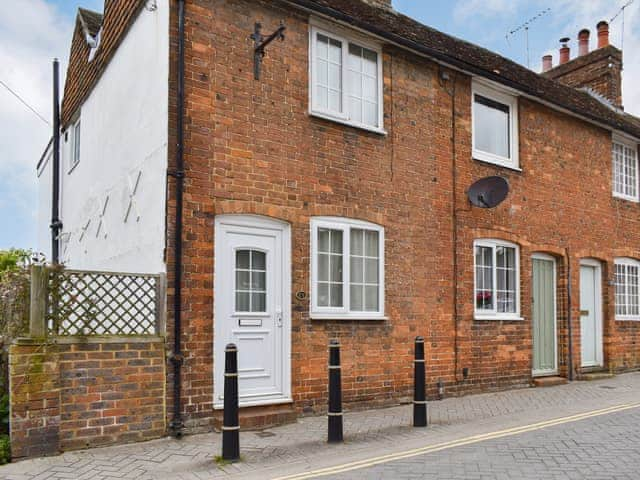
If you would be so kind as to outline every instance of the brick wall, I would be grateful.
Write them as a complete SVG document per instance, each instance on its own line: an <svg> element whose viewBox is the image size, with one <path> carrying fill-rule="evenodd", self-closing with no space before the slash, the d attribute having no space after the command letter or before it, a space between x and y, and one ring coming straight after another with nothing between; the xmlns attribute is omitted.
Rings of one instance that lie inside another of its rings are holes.
<svg viewBox="0 0 640 480"><path fill-rule="evenodd" d="M112 444L146 440L162 436L165 431L165 351L163 342L149 342L45 344L13 344L10 353L11 401L11 440L13 457L18 458L54 454L64 451Z"/></svg>
<svg viewBox="0 0 640 480"><path fill-rule="evenodd" d="M640 259L640 241L633 226L640 220L640 206L611 197L611 140L608 132L525 99L520 101L520 155L522 172L490 166L471 159L470 77L448 72L457 82L453 101L451 83L440 82L442 67L387 45L383 49L385 136L371 133L308 116L308 17L276 2L197 0L188 3L186 33L186 176L183 296L183 412L190 430L209 428L213 424L214 218L218 214L241 213L264 215L289 222L292 228L292 292L309 290L309 220L314 215L332 215L367 220L386 227L386 321L314 321L309 318L309 301L292 298L292 361L294 406L300 414L326 410L328 339L339 338L342 345L344 402L350 409L408 400L412 386L412 339L418 334L426 337L428 392L434 397L438 380L443 382L446 395L526 385L531 381L531 253L544 251L558 258L558 327L560 373L567 375L568 331L567 284L572 283L573 366L580 362L579 259L591 256L606 261L603 288L605 296L605 363L633 368L640 366L620 345L633 345L640 333L639 324L613 321L613 291L608 281L616 248L626 247ZM474 321L473 316L473 239L500 238L520 244L522 322ZM495 210L471 209L464 193L474 180L493 174L507 177L512 187L508 200ZM286 41L271 44L263 64L261 81L254 81L250 34L256 21L262 22L265 33L276 29L282 19L287 27ZM174 180L168 182L168 271L173 273ZM171 21L172 35L171 86L175 86L177 34L175 10ZM175 124L175 96L170 95L170 128ZM452 129L452 100L455 108L455 133ZM461 376L464 367L470 370L466 380ZM454 277L454 258L458 265L458 277Z"/></svg>

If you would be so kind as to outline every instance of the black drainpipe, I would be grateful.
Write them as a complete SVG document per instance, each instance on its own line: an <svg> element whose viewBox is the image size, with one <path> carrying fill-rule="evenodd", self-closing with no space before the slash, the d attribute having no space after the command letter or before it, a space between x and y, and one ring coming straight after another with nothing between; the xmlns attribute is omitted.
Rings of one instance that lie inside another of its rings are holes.
<svg viewBox="0 0 640 480"><path fill-rule="evenodd" d="M63 225L59 217L60 177L60 118L59 95L59 63L58 59L54 59L53 64L53 141L52 145L53 151L52 180L52 212L50 228L51 228L52 264L59 264L59 235Z"/></svg>
<svg viewBox="0 0 640 480"><path fill-rule="evenodd" d="M181 351L181 322L182 300L181 290L182 276L182 232L184 172L183 146L184 134L183 130L184 102L184 60L185 40L184 36L185 14L185 0L178 0L178 61L177 84L177 126L176 170L169 173L176 178L176 208L174 278L174 349L171 358L174 368L174 407L173 418L170 424L170 429L174 437L178 438L182 436L183 423L181 413L181 367L183 363L183 355Z"/></svg>

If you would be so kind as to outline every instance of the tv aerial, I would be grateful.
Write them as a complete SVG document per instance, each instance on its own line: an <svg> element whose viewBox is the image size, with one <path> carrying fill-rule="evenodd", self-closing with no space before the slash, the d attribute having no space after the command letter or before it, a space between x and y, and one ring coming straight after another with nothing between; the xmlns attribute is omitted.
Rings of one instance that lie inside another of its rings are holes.
<svg viewBox="0 0 640 480"><path fill-rule="evenodd" d="M497 176L489 176L481 179L472 184L467 193L470 202L475 206L481 208L494 208L503 202L509 194L509 186L508 182L505 178Z"/></svg>
<svg viewBox="0 0 640 480"><path fill-rule="evenodd" d="M546 15L551 12L551 6L539 12L537 15L532 17L522 24L508 32L505 37L508 44L509 42L509 38L515 34L519 32L524 30L525 34L526 42L527 68L530 68L530 59L529 36L529 31L530 25L542 17Z"/></svg>

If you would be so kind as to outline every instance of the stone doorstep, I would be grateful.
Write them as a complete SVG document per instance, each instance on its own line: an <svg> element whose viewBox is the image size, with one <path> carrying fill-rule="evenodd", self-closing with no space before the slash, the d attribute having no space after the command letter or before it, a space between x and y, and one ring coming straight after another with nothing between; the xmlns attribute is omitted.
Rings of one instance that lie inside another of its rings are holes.
<svg viewBox="0 0 640 480"><path fill-rule="evenodd" d="M566 378L558 376L548 376L546 377L539 377L533 378L533 382L532 382L535 387L549 387L567 384L569 382Z"/></svg>
<svg viewBox="0 0 640 480"><path fill-rule="evenodd" d="M274 405L240 408L239 415L240 426L244 431L261 430L273 427L294 423L298 420L298 414L292 403ZM223 410L215 410L213 424L215 431L221 432L223 422Z"/></svg>
<svg viewBox="0 0 640 480"><path fill-rule="evenodd" d="M593 371L591 372L586 372L582 373L578 376L578 380L587 381L593 381L612 378L616 375L608 371Z"/></svg>

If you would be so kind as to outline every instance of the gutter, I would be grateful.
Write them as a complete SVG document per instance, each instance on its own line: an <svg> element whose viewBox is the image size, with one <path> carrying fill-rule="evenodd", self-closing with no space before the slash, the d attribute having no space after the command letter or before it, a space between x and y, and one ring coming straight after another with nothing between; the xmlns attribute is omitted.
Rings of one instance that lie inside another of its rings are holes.
<svg viewBox="0 0 640 480"><path fill-rule="evenodd" d="M176 129L177 133L176 156L176 166L175 171L169 171L168 175L174 177L176 182L176 202L174 270L174 345L170 360L174 367L173 386L173 417L169 425L172 435L177 438L181 438L184 425L181 413L181 368L184 360L181 348L182 276L182 269L183 261L182 254L184 169L184 121L185 45L185 0L178 0L178 52L177 95L177 110Z"/></svg>
<svg viewBox="0 0 640 480"><path fill-rule="evenodd" d="M527 86L505 78L493 72L485 70L434 49L430 48L399 35L388 32L373 25L328 7L318 5L314 0L282 0L295 7L311 12L319 14L383 39L396 46L410 51L420 56L426 57L444 66L472 76L479 76L514 90L522 96L559 111L596 125L609 131L619 130L624 131L622 126L609 123L603 123L602 119L596 116L581 112L569 107L564 107L540 97L537 93L529 90ZM636 136L630 132L626 132L630 135Z"/></svg>

